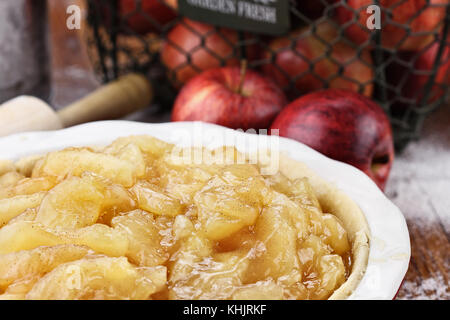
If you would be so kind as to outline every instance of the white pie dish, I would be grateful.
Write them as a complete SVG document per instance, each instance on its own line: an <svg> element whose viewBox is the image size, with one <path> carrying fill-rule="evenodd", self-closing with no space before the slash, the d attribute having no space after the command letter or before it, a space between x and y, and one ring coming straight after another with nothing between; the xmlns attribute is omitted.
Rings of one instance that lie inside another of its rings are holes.
<svg viewBox="0 0 450 320"><path fill-rule="evenodd" d="M371 232L369 259L366 271L361 281L348 299L394 299L409 266L410 250L409 235L405 220L399 209L379 190L375 183L362 172L347 164L332 160L306 146L291 139L279 138L277 146L281 152L285 152L292 159L300 161L349 196L361 209L368 223ZM28 155L39 154L68 147L79 146L105 145L122 136L145 134L179 145L199 144L211 148L227 145L234 145L239 151L253 152L260 146L268 146L278 138L264 135L252 135L210 124L194 122L183 122L152 124L124 121L101 121L82 125L66 129L54 131L23 133L0 138L0 159L8 159L15 160ZM225 137L226 141L217 138Z"/></svg>

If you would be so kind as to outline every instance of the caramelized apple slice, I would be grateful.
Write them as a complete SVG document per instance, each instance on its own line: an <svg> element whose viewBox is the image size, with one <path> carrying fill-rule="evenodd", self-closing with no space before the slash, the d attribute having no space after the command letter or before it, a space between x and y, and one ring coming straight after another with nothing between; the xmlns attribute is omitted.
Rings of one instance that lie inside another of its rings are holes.
<svg viewBox="0 0 450 320"><path fill-rule="evenodd" d="M9 187L14 186L20 181L25 178L24 176L19 173L15 171L10 171L0 176L0 186L1 188L5 188Z"/></svg>
<svg viewBox="0 0 450 320"><path fill-rule="evenodd" d="M199 260L195 263L190 264L191 271L184 278L176 277L169 278L170 283L169 290L169 298L174 299L204 299L208 300L215 299L230 299L235 289L235 288L242 285L242 278L247 269L249 264L248 253L244 250L231 252L215 254L211 257ZM176 264L185 264L187 260L178 260Z"/></svg>
<svg viewBox="0 0 450 320"><path fill-rule="evenodd" d="M296 232L293 226L290 225L287 218L276 208L269 207L264 208L256 223L255 232L256 238L260 243L258 252L255 252L255 258L251 260L251 264L246 275L246 283L256 282L256 281L270 277L273 279L277 279L290 273L293 269L298 268L298 262L296 252Z"/></svg>
<svg viewBox="0 0 450 320"><path fill-rule="evenodd" d="M331 214L323 214L323 220L326 226L325 232L325 240L324 242L333 248L334 252L340 255L344 254L350 250L350 245L348 239L346 230L343 228L341 223L337 217Z"/></svg>
<svg viewBox="0 0 450 320"><path fill-rule="evenodd" d="M321 257L318 264L318 268L320 283L314 298L320 299L324 299L328 298L330 294L336 290L345 280L345 267L342 258L338 255L326 255Z"/></svg>
<svg viewBox="0 0 450 320"><path fill-rule="evenodd" d="M249 284L236 289L232 297L233 300L283 300L283 287L277 284L272 280L266 280L264 281L259 281L253 284Z"/></svg>
<svg viewBox="0 0 450 320"><path fill-rule="evenodd" d="M139 208L146 211L159 215L175 216L184 213L184 207L179 200L172 197L159 190L156 186L146 182L142 181L134 186L131 190L135 195L138 201Z"/></svg>
<svg viewBox="0 0 450 320"><path fill-rule="evenodd" d="M89 180L76 177L71 177L61 183L51 190L42 202L37 214L36 221L51 228L80 228L94 224L97 220L100 214L103 200L103 195Z"/></svg>
<svg viewBox="0 0 450 320"><path fill-rule="evenodd" d="M111 223L114 228L120 230L127 235L129 242L128 249L126 255L130 260L132 262L140 266L144 266L149 267L163 264L168 258L168 254L160 244L162 236L158 233L160 231L152 215L149 213L139 210L135 210L113 218Z"/></svg>
<svg viewBox="0 0 450 320"><path fill-rule="evenodd" d="M12 219L16 217L28 209L37 207L41 203L45 196L45 192L28 195L19 195L8 199L4 199L0 200L0 228L6 224Z"/></svg>
<svg viewBox="0 0 450 320"><path fill-rule="evenodd" d="M93 299L108 300L127 299L138 300L147 299L161 287L160 273L158 273L156 284L153 282L149 274L151 270L140 269L135 267L128 262L126 258L92 257L94 258L84 259L60 265L53 270L38 281L26 296L27 299L54 300L52 299L65 300L76 300Z"/></svg>
<svg viewBox="0 0 450 320"><path fill-rule="evenodd" d="M107 178L116 183L129 187L133 185L137 174L136 168L133 163L107 154L94 152L85 148L76 149L72 148L64 150L50 153L34 167L32 177L44 176L47 175L61 177L65 177L68 175L80 176L86 172L91 172Z"/></svg>
<svg viewBox="0 0 450 320"><path fill-rule="evenodd" d="M28 250L36 248L40 246L52 246L64 244L86 245L96 252L112 256L124 256L128 248L128 238L120 231L101 224L95 224L88 227L67 231L57 230L59 231L49 229L42 225L32 221L19 221L13 224L10 224L0 229L0 254L4 254L24 250Z"/></svg>
<svg viewBox="0 0 450 320"><path fill-rule="evenodd" d="M50 247L42 246L31 250L27 250L0 255L0 290L4 290L14 282L26 278L31 278L41 276L49 272L59 265L64 263L81 259L89 253L89 248L83 246L71 245L59 245Z"/></svg>
<svg viewBox="0 0 450 320"><path fill-rule="evenodd" d="M33 179L29 178L24 178L19 181L14 185L0 189L0 199L9 198L20 195L29 195L41 192L44 192L49 190L55 186L57 182L55 177L42 177L38 178Z"/></svg>
<svg viewBox="0 0 450 320"><path fill-rule="evenodd" d="M118 151L125 146L131 143L137 145L143 153L151 155L153 157L160 157L171 150L173 147L173 145L153 137L149 136L142 135L140 136L132 136L119 138L114 141L109 147L107 147L106 151L114 150Z"/></svg>
<svg viewBox="0 0 450 320"><path fill-rule="evenodd" d="M13 171L17 171L15 169L14 163L10 160L0 160L0 177L6 173Z"/></svg>

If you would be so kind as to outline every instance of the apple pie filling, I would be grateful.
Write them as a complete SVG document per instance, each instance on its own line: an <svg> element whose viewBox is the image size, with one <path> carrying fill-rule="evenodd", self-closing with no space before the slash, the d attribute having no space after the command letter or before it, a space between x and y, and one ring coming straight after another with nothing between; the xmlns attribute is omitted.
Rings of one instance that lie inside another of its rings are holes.
<svg viewBox="0 0 450 320"><path fill-rule="evenodd" d="M235 163L242 155L233 148L221 148L212 152L225 155L223 164L189 164L177 162L172 151L175 146L147 136L119 138L106 148L71 148L20 161L0 175L0 298L21 299L327 299L348 277L352 266L351 247L346 231L337 216L323 211L314 191L306 177L292 180L282 174L262 175L260 166L247 161Z"/></svg>

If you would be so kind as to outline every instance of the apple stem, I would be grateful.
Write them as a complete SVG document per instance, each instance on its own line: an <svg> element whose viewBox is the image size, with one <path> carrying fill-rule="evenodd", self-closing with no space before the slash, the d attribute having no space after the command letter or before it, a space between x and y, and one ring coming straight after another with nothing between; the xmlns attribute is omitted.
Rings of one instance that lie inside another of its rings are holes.
<svg viewBox="0 0 450 320"><path fill-rule="evenodd" d="M240 79L240 80L237 92L238 94L242 94L242 91L244 82L247 69L247 61L248 60L245 59L241 60Z"/></svg>

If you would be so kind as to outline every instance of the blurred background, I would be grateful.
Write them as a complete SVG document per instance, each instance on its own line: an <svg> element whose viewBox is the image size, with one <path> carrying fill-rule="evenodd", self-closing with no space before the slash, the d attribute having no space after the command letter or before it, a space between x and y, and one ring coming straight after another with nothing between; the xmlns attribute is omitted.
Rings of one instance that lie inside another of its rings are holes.
<svg viewBox="0 0 450 320"><path fill-rule="evenodd" d="M152 122L169 122L171 108L179 90L189 79L207 69L223 65L239 65L244 59L249 67L277 81L289 99L324 88L342 88L358 92L377 101L388 115L394 130L397 154L385 193L404 213L411 234L412 256L408 273L397 299L449 299L450 201L448 194L450 187L450 58L449 33L450 5L448 1L403 1L388 10L415 10L415 21L398 21L394 28L366 34L360 30L358 18L347 18L357 11L351 5L359 1L290 1L290 14L291 31L284 35L273 36L212 26L185 18L179 14L176 0L0 0L0 103L22 94L29 94L46 100L56 109L60 109L87 95L100 86L130 72L140 72L152 81L155 96L151 106L129 115L125 119ZM71 30L66 26L69 5L79 6L82 16L80 29ZM386 36L383 32L399 36Z"/></svg>

